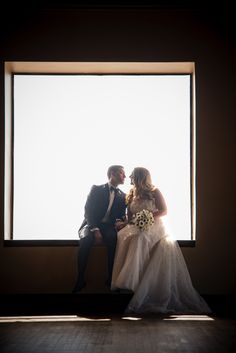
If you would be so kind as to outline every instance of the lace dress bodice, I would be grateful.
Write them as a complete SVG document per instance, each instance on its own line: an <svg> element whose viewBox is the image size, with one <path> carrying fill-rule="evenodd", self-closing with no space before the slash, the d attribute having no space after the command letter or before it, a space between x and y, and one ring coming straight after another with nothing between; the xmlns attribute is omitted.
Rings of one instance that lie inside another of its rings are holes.
<svg viewBox="0 0 236 353"><path fill-rule="evenodd" d="M133 199L129 206L129 211L133 214L134 214L144 209L146 209L150 211L154 211L156 209L155 202L153 199L143 199L135 198L137 199Z"/></svg>

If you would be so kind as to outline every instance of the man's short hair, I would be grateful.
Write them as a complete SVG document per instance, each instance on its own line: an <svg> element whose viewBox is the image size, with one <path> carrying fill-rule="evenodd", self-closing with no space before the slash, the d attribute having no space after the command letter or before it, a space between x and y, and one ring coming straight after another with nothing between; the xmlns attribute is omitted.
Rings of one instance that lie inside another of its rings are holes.
<svg viewBox="0 0 236 353"><path fill-rule="evenodd" d="M109 167L107 173L108 178L110 178L112 173L114 173L114 174L119 171L119 170L124 168L123 166L119 165L113 165Z"/></svg>

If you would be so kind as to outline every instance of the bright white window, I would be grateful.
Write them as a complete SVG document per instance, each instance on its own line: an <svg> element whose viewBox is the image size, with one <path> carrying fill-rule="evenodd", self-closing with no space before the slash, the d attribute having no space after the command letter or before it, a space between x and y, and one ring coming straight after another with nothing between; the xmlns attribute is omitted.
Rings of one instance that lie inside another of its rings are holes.
<svg viewBox="0 0 236 353"><path fill-rule="evenodd" d="M167 202L169 223L172 234L177 240L191 240L191 193L192 181L191 158L191 74L180 74L98 75L93 74L87 75L14 74L14 112L13 117L14 133L13 148L14 152L12 185L13 189L13 239L78 239L77 231L83 219L85 201L92 184L99 184L107 182L106 169L113 164L120 164L124 166L127 176L125 186L120 186L126 193L130 187L129 175L134 167L143 166L150 170L154 183L162 192Z"/></svg>

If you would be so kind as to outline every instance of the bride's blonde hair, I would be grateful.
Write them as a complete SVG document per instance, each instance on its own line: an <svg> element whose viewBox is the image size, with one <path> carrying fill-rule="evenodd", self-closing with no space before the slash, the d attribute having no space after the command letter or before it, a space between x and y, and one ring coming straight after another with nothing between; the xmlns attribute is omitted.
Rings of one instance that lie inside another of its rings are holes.
<svg viewBox="0 0 236 353"><path fill-rule="evenodd" d="M150 172L145 168L141 167L135 167L131 175L133 179L133 183L134 185L131 189L129 193L127 194L126 201L128 205L132 200L135 197L152 199L153 197L153 191L155 187L152 183Z"/></svg>

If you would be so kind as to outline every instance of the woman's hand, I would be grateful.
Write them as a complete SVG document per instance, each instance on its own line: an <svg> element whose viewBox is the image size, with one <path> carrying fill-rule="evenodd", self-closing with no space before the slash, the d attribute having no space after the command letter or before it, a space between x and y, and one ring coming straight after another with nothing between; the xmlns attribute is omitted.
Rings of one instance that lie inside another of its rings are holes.
<svg viewBox="0 0 236 353"><path fill-rule="evenodd" d="M153 217L155 218L159 216L159 211L160 210L156 209L152 211Z"/></svg>

